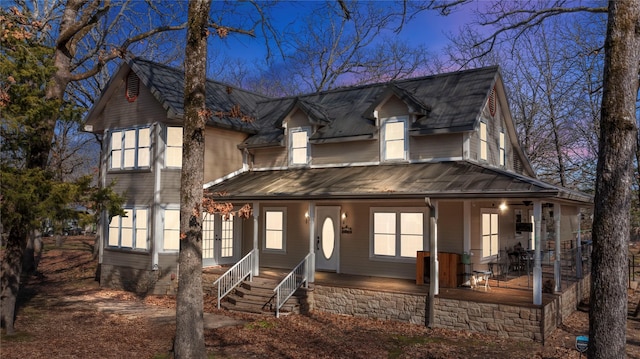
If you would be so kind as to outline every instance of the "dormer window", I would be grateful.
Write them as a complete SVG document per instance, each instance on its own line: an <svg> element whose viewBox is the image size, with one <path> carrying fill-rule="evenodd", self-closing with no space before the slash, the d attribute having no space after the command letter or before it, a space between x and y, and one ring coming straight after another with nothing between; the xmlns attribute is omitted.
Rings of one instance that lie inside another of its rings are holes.
<svg viewBox="0 0 640 359"><path fill-rule="evenodd" d="M408 117L393 117L382 120L381 127L381 156L384 161L403 161L407 159L408 146L407 135L407 129Z"/></svg>
<svg viewBox="0 0 640 359"><path fill-rule="evenodd" d="M309 139L308 141L310 130L308 127L300 127L298 128L293 128L289 130L289 164L292 166L306 166L309 162Z"/></svg>

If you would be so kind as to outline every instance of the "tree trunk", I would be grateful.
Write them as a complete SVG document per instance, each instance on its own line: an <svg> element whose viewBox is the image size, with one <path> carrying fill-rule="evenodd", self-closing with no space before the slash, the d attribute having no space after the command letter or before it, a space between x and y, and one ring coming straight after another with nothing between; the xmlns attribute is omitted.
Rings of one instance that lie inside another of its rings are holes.
<svg viewBox="0 0 640 359"><path fill-rule="evenodd" d="M638 62L640 58L640 3L635 0L609 1L607 33L605 44L605 54L602 107L593 230L593 243L591 279L591 299L588 358L625 358L627 307L627 258L630 229L630 208L633 161L637 134L635 108L638 91Z"/></svg>
<svg viewBox="0 0 640 359"><path fill-rule="evenodd" d="M0 299L1 315L0 321L2 325L6 330L6 335L11 335L15 334L14 325L16 305L18 292L20 288L20 283L22 271L22 263L26 239L26 234L17 227L14 227L10 232L8 238L4 257L1 266L2 271L0 275L1 289Z"/></svg>
<svg viewBox="0 0 640 359"><path fill-rule="evenodd" d="M203 196L204 138L206 118L205 97L207 50L207 28L210 0L195 0L189 2L185 66L184 108L185 112L183 127L183 160L181 180L181 204L179 270L179 284L176 307L176 333L174 347L176 358L206 358L206 351L204 339L202 271L202 226L201 207Z"/></svg>

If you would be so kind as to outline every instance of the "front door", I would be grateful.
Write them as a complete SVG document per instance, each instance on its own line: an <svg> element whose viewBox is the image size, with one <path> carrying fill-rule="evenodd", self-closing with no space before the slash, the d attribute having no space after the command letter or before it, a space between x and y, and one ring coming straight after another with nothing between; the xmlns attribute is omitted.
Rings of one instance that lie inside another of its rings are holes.
<svg viewBox="0 0 640 359"><path fill-rule="evenodd" d="M316 246L315 250L316 254L316 269L321 270L338 272L338 268L340 229L340 206L318 206L316 209Z"/></svg>
<svg viewBox="0 0 640 359"><path fill-rule="evenodd" d="M236 228L235 223L235 216L225 221L220 214L215 214L203 213L203 241L202 246L203 266L221 265L234 263L238 260L239 250L239 232L240 228Z"/></svg>

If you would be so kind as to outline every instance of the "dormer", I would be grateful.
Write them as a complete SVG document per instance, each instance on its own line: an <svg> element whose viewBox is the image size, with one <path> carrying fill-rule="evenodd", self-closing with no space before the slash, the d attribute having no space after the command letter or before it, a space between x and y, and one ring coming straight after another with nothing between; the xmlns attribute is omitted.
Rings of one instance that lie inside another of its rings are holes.
<svg viewBox="0 0 640 359"><path fill-rule="evenodd" d="M304 167L309 165L311 161L311 156L310 139L313 133L319 128L329 123L330 119L325 110L322 106L296 97L287 114L282 120L282 126L285 135L283 138L286 142L288 158L288 165L294 167L300 166Z"/></svg>

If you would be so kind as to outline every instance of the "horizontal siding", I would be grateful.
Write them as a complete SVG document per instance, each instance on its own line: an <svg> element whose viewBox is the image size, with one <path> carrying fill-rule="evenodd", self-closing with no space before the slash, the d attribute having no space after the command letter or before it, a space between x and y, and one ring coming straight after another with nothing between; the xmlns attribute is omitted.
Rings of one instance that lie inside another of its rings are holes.
<svg viewBox="0 0 640 359"><path fill-rule="evenodd" d="M102 264L135 269L151 269L151 257L150 253L142 253L133 251L121 250L115 250L106 248L103 253L103 257Z"/></svg>
<svg viewBox="0 0 640 359"><path fill-rule="evenodd" d="M399 116L408 115L408 108L406 104L401 100L394 95L389 98L378 110L379 111L378 116L381 119L393 116Z"/></svg>
<svg viewBox="0 0 640 359"><path fill-rule="evenodd" d="M454 253L463 253L464 228L463 211L463 202L448 202L438 201L438 251Z"/></svg>
<svg viewBox="0 0 640 359"><path fill-rule="evenodd" d="M251 152L253 155L253 168L268 168L287 167L287 151L286 147L269 147L271 148L252 149Z"/></svg>
<svg viewBox="0 0 640 359"><path fill-rule="evenodd" d="M107 128L115 129L116 128L127 128L139 125L149 124L166 120L166 112L158 101L153 96L149 90L141 84L139 95L134 102L129 102L125 97L125 80L120 81L104 109L95 123L94 130L98 131ZM104 124L104 128L97 128L99 124Z"/></svg>
<svg viewBox="0 0 640 359"><path fill-rule="evenodd" d="M237 146L244 141L247 135L240 132L217 128L207 127L205 134L204 177L204 184L239 170L243 168L243 156L242 152Z"/></svg>
<svg viewBox="0 0 640 359"><path fill-rule="evenodd" d="M302 111L298 109L296 109L292 115L288 116L283 120L286 124L287 128L305 127L310 126L309 120L307 115Z"/></svg>
<svg viewBox="0 0 640 359"><path fill-rule="evenodd" d="M410 154L411 160L427 160L445 158L457 158L462 157L463 151L463 134L459 133L454 134L423 136L410 137Z"/></svg>
<svg viewBox="0 0 640 359"><path fill-rule="evenodd" d="M379 161L379 142L375 140L371 141L356 141L335 143L316 145L311 146L312 165L345 164L370 163Z"/></svg>
<svg viewBox="0 0 640 359"><path fill-rule="evenodd" d="M160 203L180 203L181 170L173 170L165 170L161 171L160 199Z"/></svg>
<svg viewBox="0 0 640 359"><path fill-rule="evenodd" d="M154 182L154 174L149 171L119 171L117 172L112 172L107 174L106 179L106 183L108 184L115 180L114 191L120 194L127 193L127 204L134 205L149 205L153 202Z"/></svg>
<svg viewBox="0 0 640 359"><path fill-rule="evenodd" d="M292 203L284 205L261 205L260 212L260 226L261 230L259 238L259 247L261 248L260 261L261 266L281 268L292 268L300 262L309 252L309 225L306 221L304 215L308 209L307 203ZM285 207L287 211L286 230L286 253L265 252L264 249L264 213L266 209L272 207Z"/></svg>

